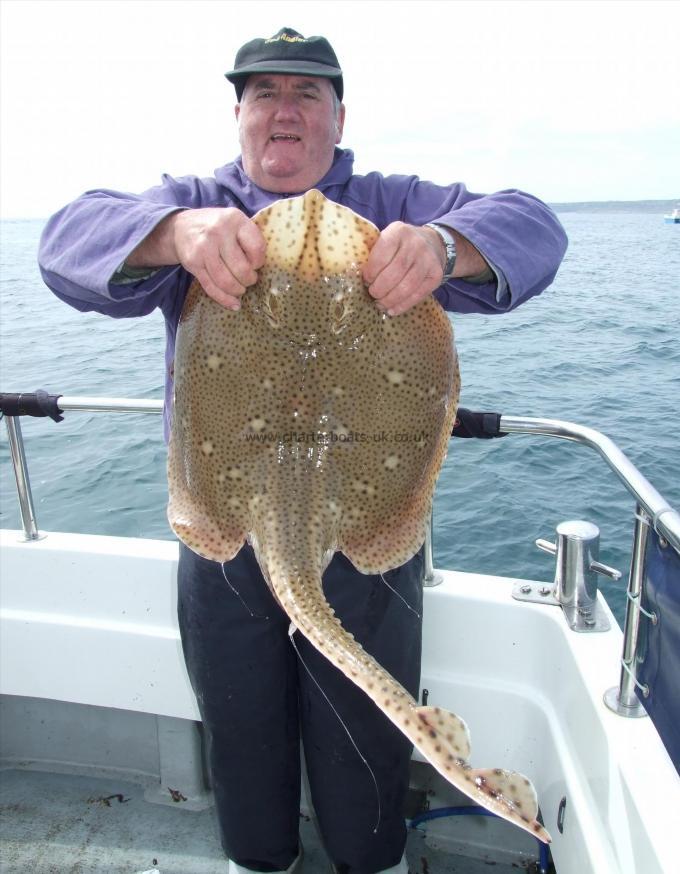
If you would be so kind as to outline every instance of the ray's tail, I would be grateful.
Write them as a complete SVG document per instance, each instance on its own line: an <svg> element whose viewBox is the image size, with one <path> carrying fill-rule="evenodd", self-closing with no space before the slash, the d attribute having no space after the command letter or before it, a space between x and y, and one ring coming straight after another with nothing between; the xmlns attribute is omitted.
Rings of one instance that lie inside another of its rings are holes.
<svg viewBox="0 0 680 874"><path fill-rule="evenodd" d="M271 583L277 598L294 625L325 657L366 693L394 724L403 732L442 776L481 806L518 826L546 843L550 841L550 835L537 820L538 804L534 787L524 775L503 769L475 769L466 764L470 751L469 733L465 722L456 715L440 708L420 705L343 627L323 595L320 583L278 578L273 573Z"/></svg>

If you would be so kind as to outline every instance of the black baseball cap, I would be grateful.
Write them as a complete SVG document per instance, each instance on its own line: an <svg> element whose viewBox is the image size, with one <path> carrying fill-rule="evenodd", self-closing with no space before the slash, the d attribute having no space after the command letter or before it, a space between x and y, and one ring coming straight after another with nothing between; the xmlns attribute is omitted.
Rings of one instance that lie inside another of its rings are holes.
<svg viewBox="0 0 680 874"><path fill-rule="evenodd" d="M284 27L270 38L256 38L242 46L237 52L233 69L224 75L235 87L238 101L240 101L248 77L255 73L264 73L307 75L329 78L340 101L343 96L343 85L342 72L335 53L327 39L321 36L313 36L306 38L291 28Z"/></svg>

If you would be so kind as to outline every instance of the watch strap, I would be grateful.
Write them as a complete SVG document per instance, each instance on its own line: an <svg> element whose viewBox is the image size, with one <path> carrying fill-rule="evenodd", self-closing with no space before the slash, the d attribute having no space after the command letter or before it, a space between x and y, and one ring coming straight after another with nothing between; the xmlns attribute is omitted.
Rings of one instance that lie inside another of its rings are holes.
<svg viewBox="0 0 680 874"><path fill-rule="evenodd" d="M436 222L429 222L424 226L432 228L438 234L444 243L446 254L446 262L444 268L443 280L446 280L452 277L455 266L457 254L455 240L449 228Z"/></svg>

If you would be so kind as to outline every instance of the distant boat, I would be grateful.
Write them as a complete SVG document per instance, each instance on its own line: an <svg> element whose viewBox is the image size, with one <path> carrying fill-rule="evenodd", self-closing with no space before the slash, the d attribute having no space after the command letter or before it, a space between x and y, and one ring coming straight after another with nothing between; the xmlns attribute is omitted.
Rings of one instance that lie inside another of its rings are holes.
<svg viewBox="0 0 680 874"><path fill-rule="evenodd" d="M677 206L672 212L664 215L664 222L668 224L680 224L680 206Z"/></svg>

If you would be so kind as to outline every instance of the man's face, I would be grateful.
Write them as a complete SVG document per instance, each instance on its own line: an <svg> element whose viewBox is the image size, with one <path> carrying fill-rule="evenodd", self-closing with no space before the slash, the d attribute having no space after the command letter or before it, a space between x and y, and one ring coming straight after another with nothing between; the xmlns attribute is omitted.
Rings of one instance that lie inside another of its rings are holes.
<svg viewBox="0 0 680 874"><path fill-rule="evenodd" d="M333 87L327 78L269 74L253 74L248 80L240 103L235 108L245 173L260 187L276 193L296 193L305 191L312 187L326 174L332 163L335 145L341 141L344 119L344 105L336 112Z"/></svg>

